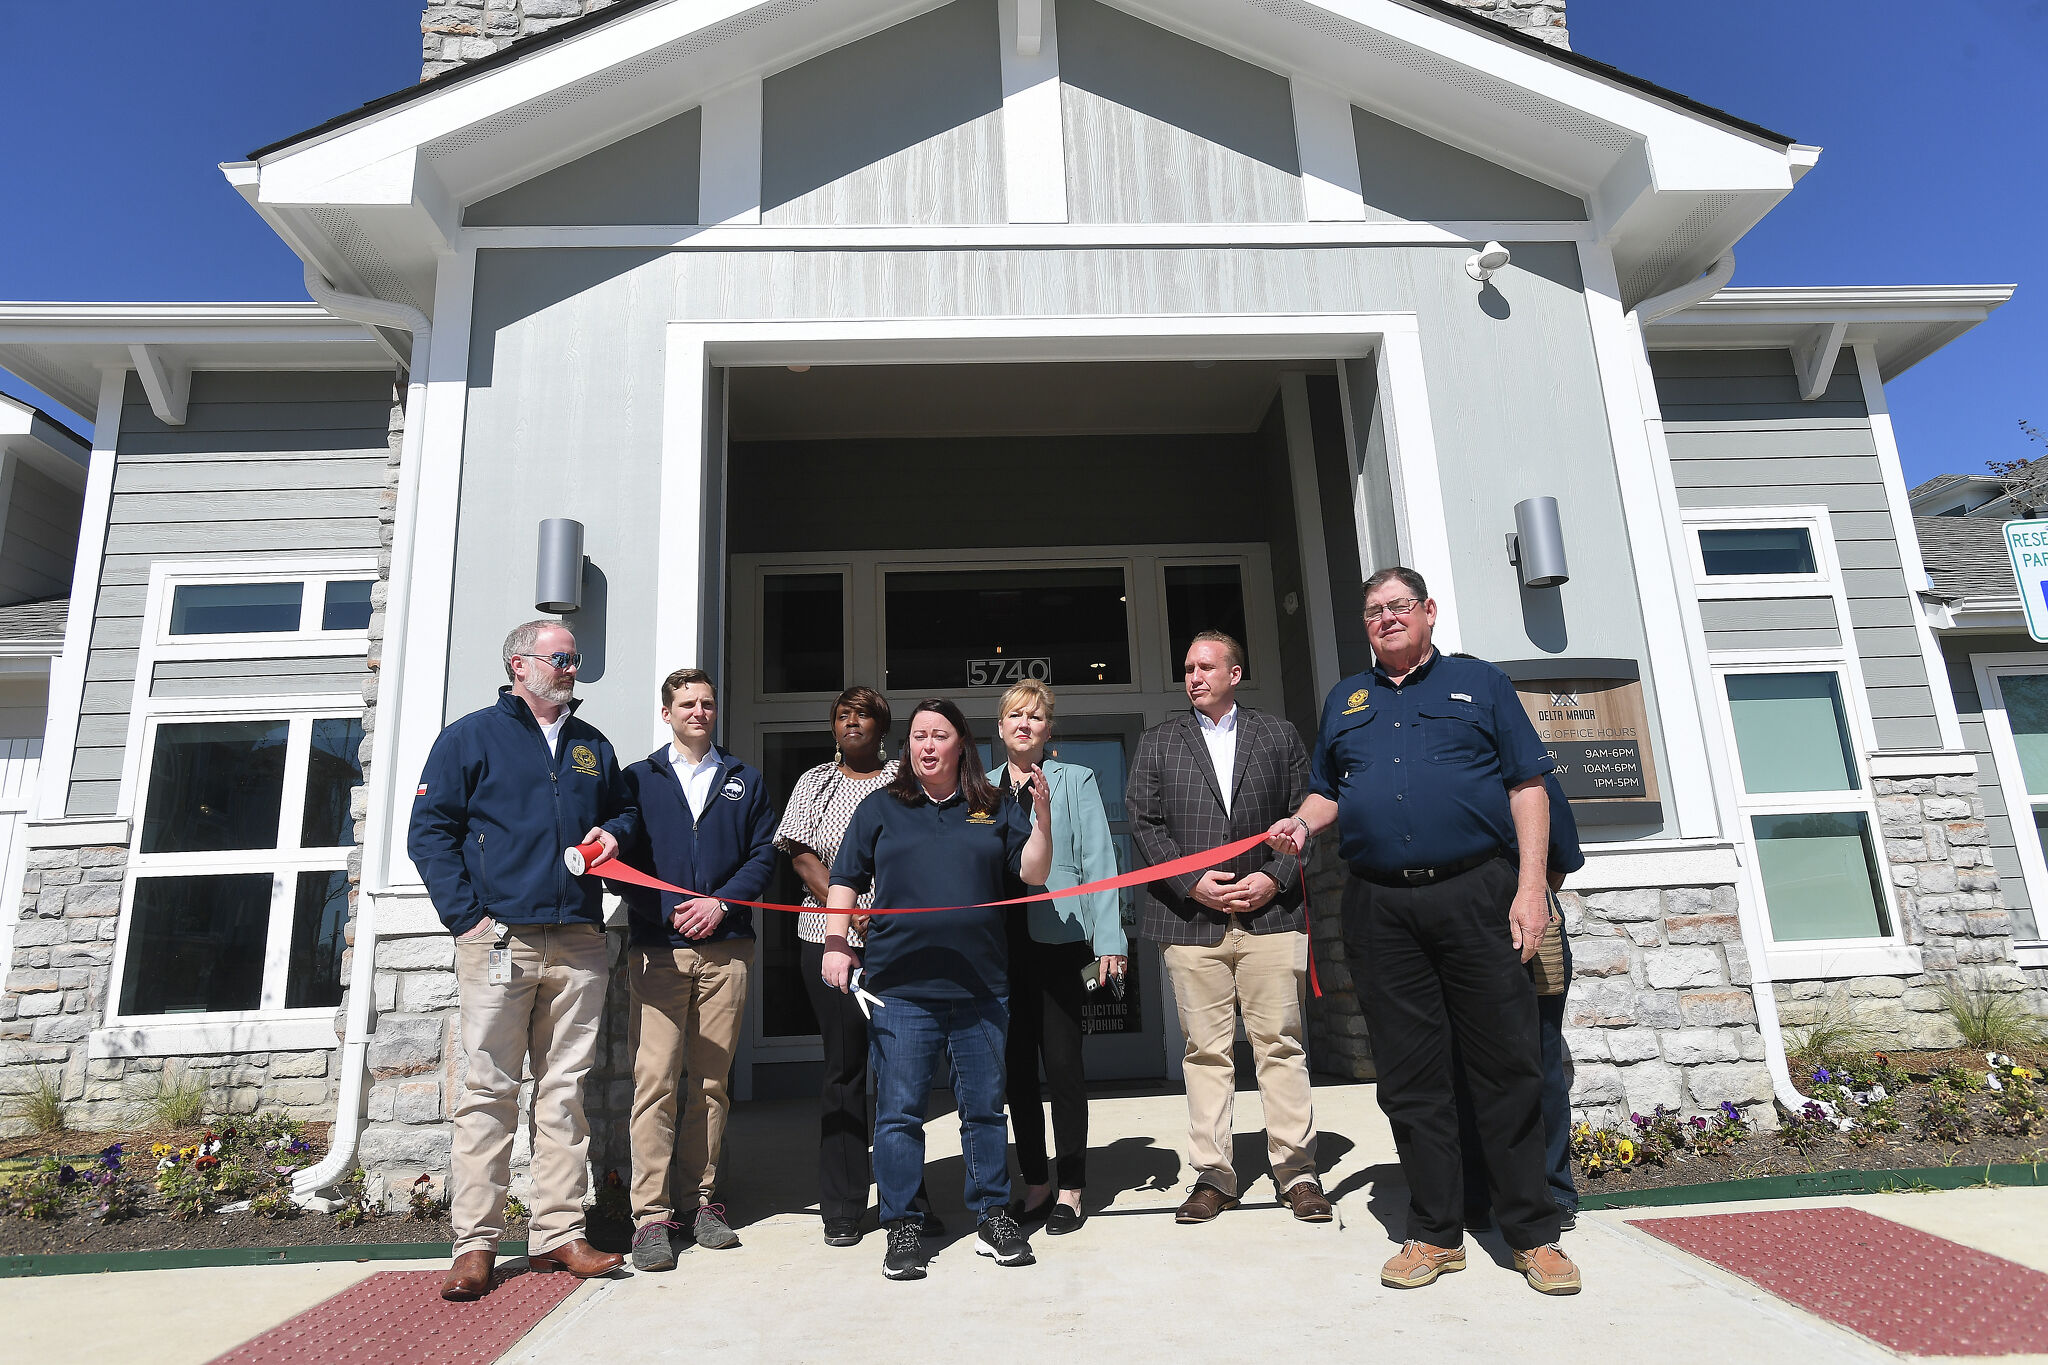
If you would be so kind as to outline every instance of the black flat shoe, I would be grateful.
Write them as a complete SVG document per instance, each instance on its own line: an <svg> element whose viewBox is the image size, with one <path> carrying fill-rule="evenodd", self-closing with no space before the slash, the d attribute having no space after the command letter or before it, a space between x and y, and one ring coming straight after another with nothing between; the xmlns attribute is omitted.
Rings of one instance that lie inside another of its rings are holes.
<svg viewBox="0 0 2048 1365"><path fill-rule="evenodd" d="M1045 1229L1048 1235L1064 1235L1078 1230L1085 1220L1085 1215L1076 1212L1064 1204L1055 1200L1045 1219Z"/></svg>
<svg viewBox="0 0 2048 1365"><path fill-rule="evenodd" d="M1008 1210L1011 1217L1020 1224L1027 1225L1045 1222L1049 1215L1049 1210L1057 1205L1057 1194L1047 1196L1045 1201L1034 1207L1027 1208L1023 1200L1013 1201Z"/></svg>
<svg viewBox="0 0 2048 1365"><path fill-rule="evenodd" d="M861 1240L860 1221L854 1218L826 1218L824 1222L824 1241L828 1246L839 1247L850 1247L858 1244Z"/></svg>

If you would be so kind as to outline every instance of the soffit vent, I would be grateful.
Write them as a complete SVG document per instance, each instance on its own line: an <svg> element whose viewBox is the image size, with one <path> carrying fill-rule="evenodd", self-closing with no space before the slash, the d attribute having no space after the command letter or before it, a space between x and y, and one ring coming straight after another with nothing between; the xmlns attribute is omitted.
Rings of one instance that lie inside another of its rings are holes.
<svg viewBox="0 0 2048 1365"><path fill-rule="evenodd" d="M1410 69L1437 82L1617 155L1626 151L1639 140L1632 132L1549 98L1521 89L1407 42L1388 36L1298 0L1245 0L1251 8Z"/></svg>
<svg viewBox="0 0 2048 1365"><path fill-rule="evenodd" d="M1625 305L1630 307L1662 288L1666 277L1680 260L1695 250L1711 228L1736 203L1736 196L1723 194L1704 197L1654 253L1631 271L1624 287Z"/></svg>
<svg viewBox="0 0 2048 1365"><path fill-rule="evenodd" d="M777 0L628 60L556 89L537 99L492 116L432 144L427 155L433 162L567 109L588 98L636 80L668 66L813 8L819 0Z"/></svg>
<svg viewBox="0 0 2048 1365"><path fill-rule="evenodd" d="M373 296L419 309L421 304L402 277L396 272L362 231L360 226L350 213L326 206L316 206L307 210L309 217L327 238Z"/></svg>

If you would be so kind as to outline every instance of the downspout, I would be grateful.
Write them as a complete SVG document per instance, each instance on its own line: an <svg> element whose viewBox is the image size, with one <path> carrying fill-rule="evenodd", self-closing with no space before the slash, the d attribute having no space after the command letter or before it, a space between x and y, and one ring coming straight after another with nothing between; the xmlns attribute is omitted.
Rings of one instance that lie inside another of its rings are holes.
<svg viewBox="0 0 2048 1365"><path fill-rule="evenodd" d="M392 738L396 734L397 690L379 687L379 735L385 738L385 752L373 754L373 769L355 925L355 935L337 1108L328 1151L321 1161L293 1176L293 1193L303 1201L343 1177L354 1163L362 1126L377 942L373 888L388 882L385 841L376 838L379 814L390 809ZM419 482L417 464L423 435L426 403L425 369L431 349L431 323L421 311L405 305L335 290L314 265L307 264L303 277L310 297L334 315L370 326L408 332L412 338L395 528L410 530L416 523ZM402 673L410 598L403 588L411 580L411 536L395 534L388 583L380 672Z"/></svg>
<svg viewBox="0 0 2048 1365"><path fill-rule="evenodd" d="M1775 1098L1789 1113L1798 1114L1809 1101L1791 1079L1776 1003L1775 984L1757 914L1741 912L1740 902L1746 899L1738 882L1738 922L1750 970L1750 987ZM1647 325L1692 306L1719 291L1732 278L1736 263L1732 250L1716 261L1703 275L1679 287L1640 302L1633 311L1645 347L1641 357L1646 401L1645 429L1655 458L1668 470L1670 459L1660 408L1649 403L1655 391L1647 371ZM1742 818L1726 782L1717 782L1716 805L1740 862Z"/></svg>

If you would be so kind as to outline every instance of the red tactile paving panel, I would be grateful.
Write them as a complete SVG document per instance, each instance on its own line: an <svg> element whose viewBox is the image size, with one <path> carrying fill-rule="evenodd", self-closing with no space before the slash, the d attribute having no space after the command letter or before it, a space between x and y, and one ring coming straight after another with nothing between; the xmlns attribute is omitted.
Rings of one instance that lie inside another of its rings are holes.
<svg viewBox="0 0 2048 1365"><path fill-rule="evenodd" d="M482 1300L455 1304L439 1298L444 1270L380 1272L216 1359L213 1365L280 1365L285 1362L344 1362L348 1365L491 1365L575 1290L580 1281L567 1274L499 1273L499 1283Z"/></svg>
<svg viewBox="0 0 2048 1365"><path fill-rule="evenodd" d="M1856 1209L1836 1207L1629 1221L1631 1225L1725 1269L1810 1312L1904 1354L1974 1356L2048 1351L2048 1323L2038 1311L2048 1300L2048 1275Z"/></svg>

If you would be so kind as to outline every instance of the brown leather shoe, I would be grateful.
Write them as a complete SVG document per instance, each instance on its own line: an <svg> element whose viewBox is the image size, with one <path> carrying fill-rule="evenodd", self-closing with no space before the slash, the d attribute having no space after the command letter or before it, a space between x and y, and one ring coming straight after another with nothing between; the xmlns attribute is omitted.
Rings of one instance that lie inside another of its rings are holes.
<svg viewBox="0 0 2048 1365"><path fill-rule="evenodd" d="M1305 1179L1297 1182L1282 1192L1281 1199L1292 1211L1296 1220L1313 1223L1325 1223L1333 1220L1333 1207L1318 1182L1312 1179Z"/></svg>
<svg viewBox="0 0 2048 1365"><path fill-rule="evenodd" d="M1239 1200L1211 1184L1198 1183L1176 1213L1176 1222L1182 1224L1205 1223L1214 1219L1223 1211L1237 1207Z"/></svg>
<svg viewBox="0 0 2048 1365"><path fill-rule="evenodd" d="M1382 1285L1397 1288L1415 1288L1432 1284L1441 1274L1462 1271L1466 1266L1466 1256L1463 1248L1443 1248L1413 1240L1403 1243L1401 1251L1384 1265L1381 1273Z"/></svg>
<svg viewBox="0 0 2048 1365"><path fill-rule="evenodd" d="M454 1302L467 1302L479 1299L491 1290L495 1256L495 1250L484 1249L467 1251L456 1257L441 1290L442 1299Z"/></svg>
<svg viewBox="0 0 2048 1365"><path fill-rule="evenodd" d="M618 1269L624 1262L624 1256L599 1251L583 1238L577 1238L539 1254L528 1254L528 1268L537 1273L564 1271L583 1279L602 1277Z"/></svg>
<svg viewBox="0 0 2048 1365"><path fill-rule="evenodd" d="M1527 1251L1516 1251L1513 1256L1515 1269L1523 1272L1531 1287L1546 1295L1568 1295L1580 1292L1582 1285L1580 1271L1558 1245L1554 1244Z"/></svg>

